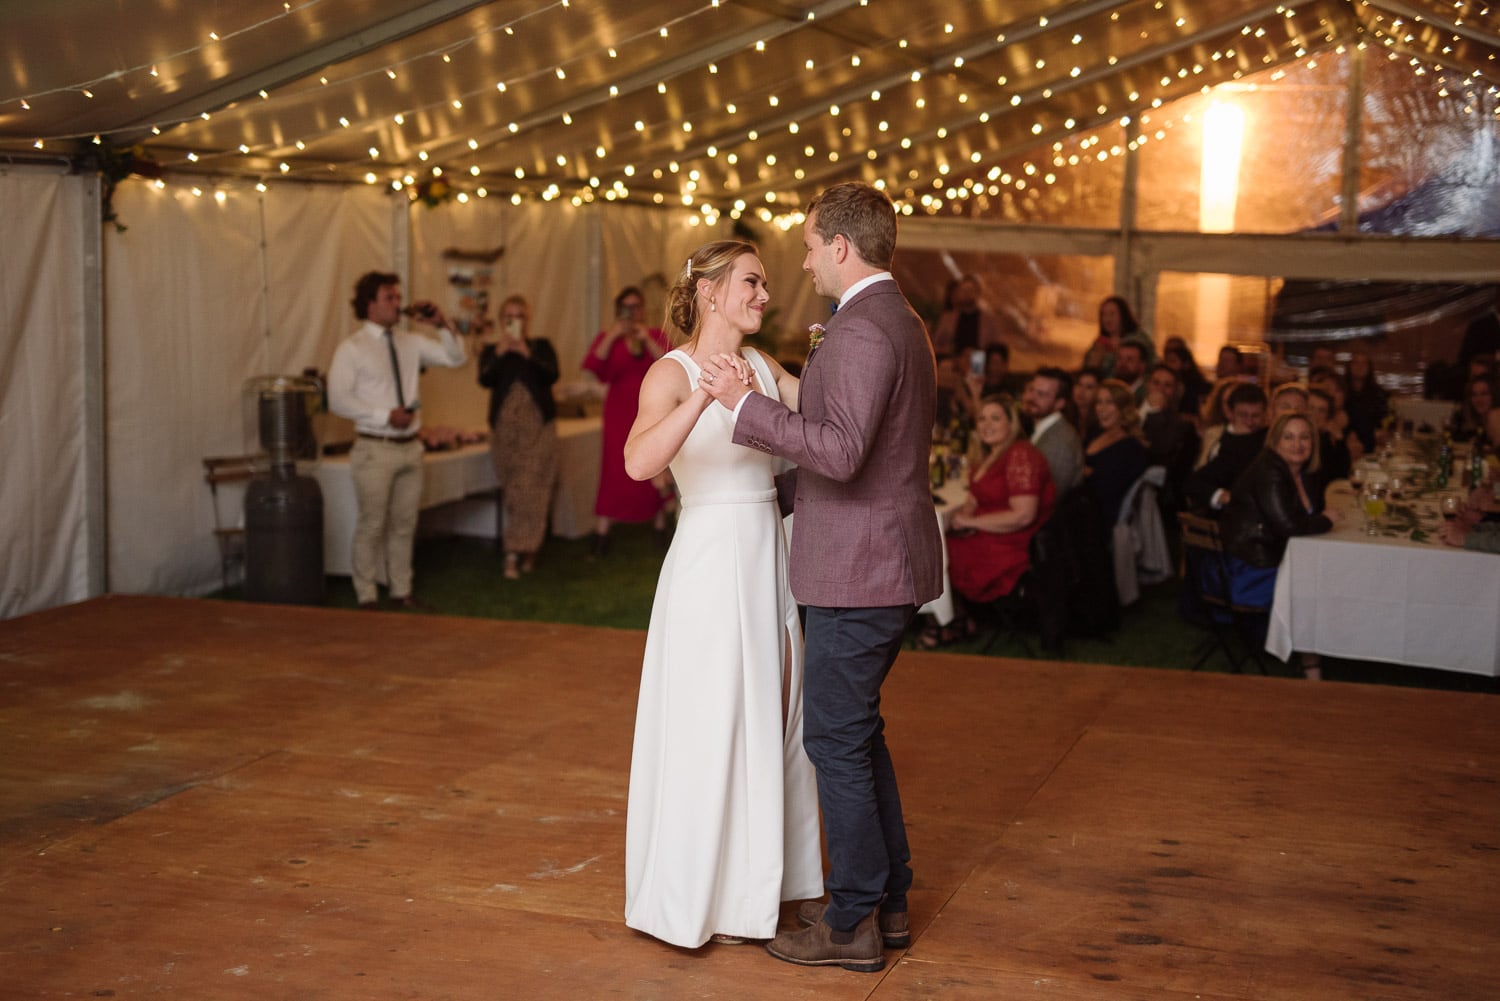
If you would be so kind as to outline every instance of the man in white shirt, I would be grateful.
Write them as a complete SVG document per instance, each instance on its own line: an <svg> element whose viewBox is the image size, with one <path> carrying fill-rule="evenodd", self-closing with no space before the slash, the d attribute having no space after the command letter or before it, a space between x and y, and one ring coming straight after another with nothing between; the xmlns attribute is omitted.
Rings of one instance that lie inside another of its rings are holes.
<svg viewBox="0 0 1500 1001"><path fill-rule="evenodd" d="M1022 399L1022 411L1034 422L1031 441L1044 455L1054 483L1057 503L1082 479L1084 465L1080 436L1063 414L1072 397L1072 378L1065 370L1051 367L1039 368L1026 387Z"/></svg>
<svg viewBox="0 0 1500 1001"><path fill-rule="evenodd" d="M361 324L336 350L328 375L329 408L354 422L357 436L349 461L359 511L352 546L352 576L360 608L379 608L378 583L388 583L391 601L399 607L417 607L412 592L412 549L423 481L418 388L420 371L427 366L459 367L467 359L464 345L453 333L441 309L428 300L413 305L414 316L438 328L439 340L394 329L403 314L398 275L371 271L357 280L352 306Z"/></svg>

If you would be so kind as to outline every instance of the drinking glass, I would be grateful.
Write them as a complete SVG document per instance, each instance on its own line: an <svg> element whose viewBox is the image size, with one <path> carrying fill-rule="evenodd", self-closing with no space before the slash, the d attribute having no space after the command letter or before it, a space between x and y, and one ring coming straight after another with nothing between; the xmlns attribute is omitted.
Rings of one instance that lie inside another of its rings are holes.
<svg viewBox="0 0 1500 1001"><path fill-rule="evenodd" d="M1455 492L1446 492L1440 496L1439 507L1442 518L1446 521L1453 521L1464 510L1465 502L1463 495Z"/></svg>
<svg viewBox="0 0 1500 1001"><path fill-rule="evenodd" d="M1366 483L1361 499L1361 506L1364 516L1365 534L1373 536L1378 534L1381 520L1385 514L1387 505L1387 483L1371 481Z"/></svg>

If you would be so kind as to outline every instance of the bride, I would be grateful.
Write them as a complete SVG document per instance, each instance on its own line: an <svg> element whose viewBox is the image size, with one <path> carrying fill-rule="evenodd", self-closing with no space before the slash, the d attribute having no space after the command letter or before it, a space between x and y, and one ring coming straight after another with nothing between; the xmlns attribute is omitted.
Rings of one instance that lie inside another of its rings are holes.
<svg viewBox="0 0 1500 1001"><path fill-rule="evenodd" d="M626 844L626 924L674 945L697 948L709 940L730 943L774 936L782 901L820 897L823 891L815 776L802 747L802 636L787 578L787 553L770 455L731 443L734 416L699 387L701 360L720 353L736 356L738 379L795 410L798 381L773 360L741 343L760 328L769 291L756 247L739 241L719 241L695 250L669 292L668 316L681 346L654 362L642 385L639 414L625 445L626 469L634 479L648 480L670 465L681 499L681 515L660 574L646 642L630 774Z"/></svg>

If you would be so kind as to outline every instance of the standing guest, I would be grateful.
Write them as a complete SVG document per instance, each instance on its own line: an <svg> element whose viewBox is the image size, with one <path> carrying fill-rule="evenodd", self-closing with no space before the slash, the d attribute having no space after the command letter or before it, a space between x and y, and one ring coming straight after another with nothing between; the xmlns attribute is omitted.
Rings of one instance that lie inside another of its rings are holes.
<svg viewBox="0 0 1500 1001"><path fill-rule="evenodd" d="M1231 597L1236 604L1248 607L1270 607L1273 598L1276 574L1290 537L1326 533L1335 520L1324 509L1316 475L1320 467L1317 432L1306 414L1287 413L1277 420L1267 437L1265 447L1235 482L1231 499L1222 519ZM1320 670L1315 659L1304 656L1304 674L1316 680Z"/></svg>
<svg viewBox="0 0 1500 1001"><path fill-rule="evenodd" d="M1088 473L1085 483L1097 502L1108 528L1115 524L1125 495L1150 464L1148 450L1141 433L1141 422L1132 391L1121 380L1105 379L1094 404L1100 431L1084 452Z"/></svg>
<svg viewBox="0 0 1500 1001"><path fill-rule="evenodd" d="M797 913L806 928L777 935L767 948L778 959L802 965L834 965L866 973L884 968L882 943L899 948L908 944L907 895L913 880L896 776L881 714L881 687L895 661L916 608L942 592L942 544L928 482L928 456L935 409L935 365L926 331L889 272L897 236L896 211L888 196L868 183L846 183L827 188L809 204L804 225L805 264L818 294L838 298L838 307L804 369L795 409L747 388L722 354L710 359L705 376L709 392L735 415L733 442L791 460L797 467L790 566L791 588L798 602L807 605L804 746L816 770L829 862L827 906L809 900Z"/></svg>
<svg viewBox="0 0 1500 1001"><path fill-rule="evenodd" d="M394 329L403 314L399 276L372 270L356 281L352 306L361 325L337 347L328 374L329 408L354 423L357 437L349 458L358 511L352 546L352 578L360 609L379 608L379 583L388 583L391 602L400 607L418 607L412 592L412 553L423 481L418 393L420 371L427 366L458 367L465 363L466 352L439 306L426 300L414 304L415 318L438 329L438 340Z"/></svg>
<svg viewBox="0 0 1500 1001"><path fill-rule="evenodd" d="M1212 512L1221 511L1229 500L1234 482L1264 446L1267 402L1264 391L1252 383L1240 383L1232 388L1226 398L1228 421L1207 449L1204 459L1187 481L1185 491L1188 500L1194 507Z"/></svg>
<svg viewBox="0 0 1500 1001"><path fill-rule="evenodd" d="M949 578L955 592L969 603L987 603L1010 593L1030 566L1029 541L1051 516L1056 494L1044 456L1024 436L1018 403L1008 396L988 396L981 402L977 427L980 456L969 477L969 492L952 515L946 540L949 558ZM921 645L931 650L971 633L973 623L964 615L945 627L933 624L922 632Z"/></svg>
<svg viewBox="0 0 1500 1001"><path fill-rule="evenodd" d="M1369 352L1363 349L1356 349L1351 354L1344 377L1344 408L1348 416L1350 429L1356 434L1367 454L1375 449L1375 431L1382 425L1389 411L1388 395L1378 384Z"/></svg>
<svg viewBox="0 0 1500 1001"><path fill-rule="evenodd" d="M1099 369L1106 377L1113 376L1119 345L1127 342L1140 344L1143 364L1155 363L1154 345L1149 335L1140 325L1125 298L1116 295L1107 297L1101 301L1098 312L1099 335L1086 353L1083 362L1083 367Z"/></svg>
<svg viewBox="0 0 1500 1001"><path fill-rule="evenodd" d="M533 570L536 554L546 534L547 515L557 471L556 405L551 389L559 377L558 359L550 340L530 337L531 307L524 295L511 295L501 305L499 338L484 343L478 363L478 383L491 390L488 413L492 459L501 493L503 512L504 577L514 579Z"/></svg>
<svg viewBox="0 0 1500 1001"><path fill-rule="evenodd" d="M782 901L817 897L823 890L816 778L803 746L803 643L789 580L785 537L770 454L732 445L733 416L713 401L706 364L713 355L729 355L767 400L797 407L798 382L768 357L742 344L761 328L769 293L762 264L753 245L729 239L696 248L668 292L668 318L681 344L653 366L642 387L639 415L625 447L630 474L648 480L671 464L683 493L683 514L661 569L646 640L631 763L626 834L626 923L667 942L687 948L773 937Z"/></svg>
<svg viewBox="0 0 1500 1001"><path fill-rule="evenodd" d="M1077 427L1082 444L1087 445L1098 432L1097 421L1094 412L1094 404L1100 384L1104 377L1098 369L1083 368L1073 377L1072 400L1079 419Z"/></svg>
<svg viewBox="0 0 1500 1001"><path fill-rule="evenodd" d="M1489 306L1468 323L1461 343L1457 361L1458 371L1466 371L1471 359L1475 357L1487 357L1492 363L1500 350L1500 286L1496 286Z"/></svg>
<svg viewBox="0 0 1500 1001"><path fill-rule="evenodd" d="M987 348L1000 342L1001 336L998 322L992 313L982 304L980 287L977 277L966 273L951 287L949 303L940 316L933 331L932 339L935 352L939 359L959 355L967 359L969 352Z"/></svg>
<svg viewBox="0 0 1500 1001"><path fill-rule="evenodd" d="M1495 378L1488 375L1481 375L1470 379L1464 389L1454 429L1454 439L1461 441L1467 441L1485 435L1489 415L1494 408Z"/></svg>
<svg viewBox="0 0 1500 1001"><path fill-rule="evenodd" d="M1163 351L1163 361L1175 371L1181 390L1178 405L1179 413L1196 425L1198 421L1200 410L1212 387L1202 373L1189 348L1184 344L1171 344Z"/></svg>
<svg viewBox="0 0 1500 1001"><path fill-rule="evenodd" d="M601 470L595 509L596 517L593 555L600 558L607 553L609 532L613 521L640 522L652 519L659 544L665 544L667 537L667 505L671 491L664 480L641 482L631 479L624 467L624 444L637 415L640 387L650 366L671 348L660 328L648 328L643 322L645 299L640 289L632 286L622 289L615 298L615 319L613 325L597 334L582 365L608 387L603 408Z"/></svg>
<svg viewBox="0 0 1500 1001"><path fill-rule="evenodd" d="M1311 369L1324 368L1335 371L1337 370L1336 356L1332 347L1324 345L1312 348L1309 358L1309 381L1311 377Z"/></svg>
<svg viewBox="0 0 1500 1001"><path fill-rule="evenodd" d="M1031 443L1038 448L1046 459L1059 503L1083 478L1084 466L1081 441L1077 429L1065 417L1072 398L1071 375L1056 367L1041 367L1027 384L1022 403L1023 412L1032 422Z"/></svg>

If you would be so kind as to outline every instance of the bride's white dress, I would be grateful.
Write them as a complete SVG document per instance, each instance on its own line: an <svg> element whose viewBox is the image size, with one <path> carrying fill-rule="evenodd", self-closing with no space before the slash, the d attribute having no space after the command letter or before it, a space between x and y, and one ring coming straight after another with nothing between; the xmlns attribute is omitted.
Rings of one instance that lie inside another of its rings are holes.
<svg viewBox="0 0 1500 1001"><path fill-rule="evenodd" d="M682 504L676 531L661 571L646 642L631 766L626 839L626 924L672 944L698 948L715 933L766 940L776 932L780 901L820 897L823 891L815 775L802 747L802 638L788 582L786 542L773 483L773 457L731 442L733 414L715 402L704 412L671 465ZM757 351L745 349L763 390L777 397L769 369ZM701 371L691 357L676 349L666 356L682 364L694 389ZM783 728L783 680L789 685Z"/></svg>

